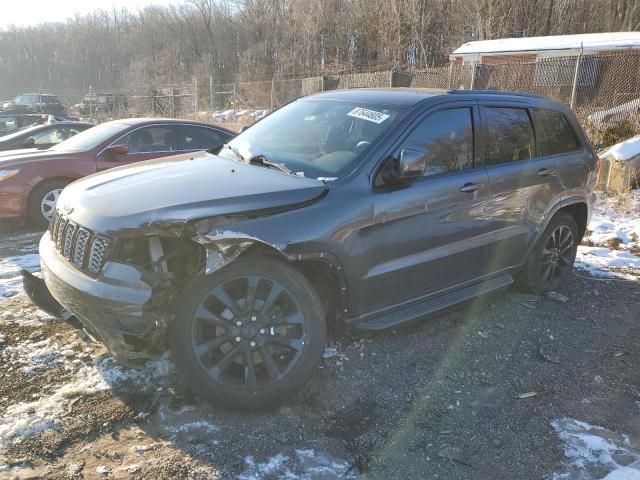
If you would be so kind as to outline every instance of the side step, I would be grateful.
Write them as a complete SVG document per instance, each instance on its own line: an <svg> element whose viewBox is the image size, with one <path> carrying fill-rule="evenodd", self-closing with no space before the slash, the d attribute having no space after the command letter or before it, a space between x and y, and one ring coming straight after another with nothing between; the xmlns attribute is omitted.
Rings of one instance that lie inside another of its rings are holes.
<svg viewBox="0 0 640 480"><path fill-rule="evenodd" d="M507 273L479 282L470 284L461 288L450 289L432 294L392 307L377 311L354 320L353 325L356 330L367 331L381 331L404 323L408 323L435 312L507 286L513 283L513 277Z"/></svg>

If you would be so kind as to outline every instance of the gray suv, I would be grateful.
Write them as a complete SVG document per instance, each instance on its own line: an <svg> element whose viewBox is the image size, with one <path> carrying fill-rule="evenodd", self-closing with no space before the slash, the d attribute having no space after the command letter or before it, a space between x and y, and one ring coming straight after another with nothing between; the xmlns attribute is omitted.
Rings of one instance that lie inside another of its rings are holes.
<svg viewBox="0 0 640 480"><path fill-rule="evenodd" d="M498 92L361 89L329 92L307 97L286 105L212 151L159 159L117 168L76 181L65 189L39 249L44 282L26 274L25 287L35 302L54 313L70 312L123 363L132 364L153 357L169 348L183 379L196 393L228 407L256 409L270 406L302 388L322 359L328 323L357 330L379 331L405 323L516 282L534 293L557 288L572 270L577 248L589 220L599 160L569 108L544 98Z"/></svg>

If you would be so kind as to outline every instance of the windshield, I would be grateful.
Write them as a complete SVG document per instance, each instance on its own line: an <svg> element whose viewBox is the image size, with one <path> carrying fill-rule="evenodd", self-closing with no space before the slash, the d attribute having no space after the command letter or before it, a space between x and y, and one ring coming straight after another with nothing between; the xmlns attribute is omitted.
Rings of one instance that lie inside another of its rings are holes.
<svg viewBox="0 0 640 480"><path fill-rule="evenodd" d="M234 150L246 161L248 156L245 152L260 153L270 162L281 164L293 172L312 178L324 177L339 178L350 172L369 149L395 121L401 112L401 108L351 102L307 99L294 102L278 110L236 137L219 154L227 158L239 159Z"/></svg>
<svg viewBox="0 0 640 480"><path fill-rule="evenodd" d="M82 152L92 150L118 133L123 131L130 127L128 123L112 122L108 122L88 129L60 143L52 148L51 150L71 152Z"/></svg>
<svg viewBox="0 0 640 480"><path fill-rule="evenodd" d="M36 131L42 128L41 124L35 126L31 126L23 128L9 134L2 136L1 140L4 141L11 141L11 140L22 136L29 133L29 132Z"/></svg>

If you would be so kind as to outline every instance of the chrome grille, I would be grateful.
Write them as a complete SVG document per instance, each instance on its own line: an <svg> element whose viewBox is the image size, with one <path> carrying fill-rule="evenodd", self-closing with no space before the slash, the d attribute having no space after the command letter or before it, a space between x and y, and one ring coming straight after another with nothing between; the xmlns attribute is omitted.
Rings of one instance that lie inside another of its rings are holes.
<svg viewBox="0 0 640 480"><path fill-rule="evenodd" d="M56 211L52 216L49 227L49 231L57 252L71 262L74 266L95 276L100 272L106 259L106 255L111 244L111 239L100 235L95 235L89 230L77 224L66 219Z"/></svg>
<svg viewBox="0 0 640 480"><path fill-rule="evenodd" d="M108 238L100 236L96 236L93 240L91 247L89 262L87 268L89 272L96 274L100 271L104 263L105 254L110 242Z"/></svg>
<svg viewBox="0 0 640 480"><path fill-rule="evenodd" d="M67 223L68 225L68 220L61 218L58 225L56 235L56 240L55 240L57 252L62 253L64 238L64 233Z"/></svg>
<svg viewBox="0 0 640 480"><path fill-rule="evenodd" d="M82 268L84 264L85 255L86 253L90 235L89 231L83 228L80 228L77 234L74 255L72 260L75 265Z"/></svg>
<svg viewBox="0 0 640 480"><path fill-rule="evenodd" d="M74 238L77 227L77 225L69 221L65 230L63 244L63 248L62 253L65 258L70 259L71 255Z"/></svg>

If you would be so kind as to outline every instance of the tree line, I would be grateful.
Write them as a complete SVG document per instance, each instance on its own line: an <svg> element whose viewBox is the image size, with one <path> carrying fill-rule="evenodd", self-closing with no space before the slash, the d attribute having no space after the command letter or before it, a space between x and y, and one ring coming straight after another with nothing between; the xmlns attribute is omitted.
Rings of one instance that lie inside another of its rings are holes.
<svg viewBox="0 0 640 480"><path fill-rule="evenodd" d="M52 91L118 90L131 90L138 87L186 82L195 76L202 78L212 77L216 83L265 79L278 75L296 77L378 68L420 68L445 64L450 52L466 41L509 37L640 30L640 0L188 0L184 3L164 7L150 6L135 14L125 9L101 10L87 16L77 16L62 23L52 23L23 28L10 26L0 32L0 92L42 88Z"/></svg>

